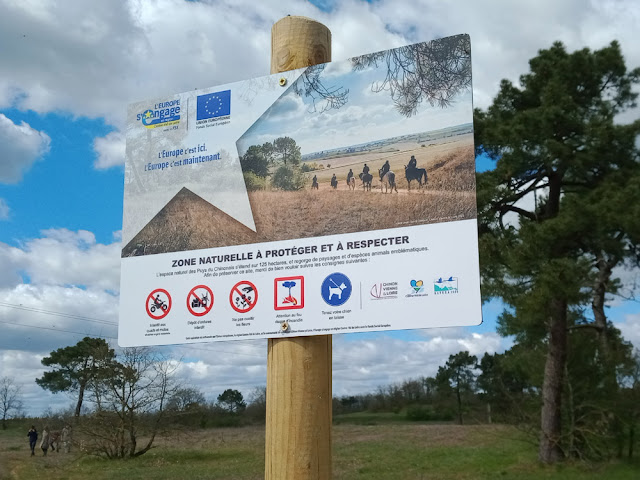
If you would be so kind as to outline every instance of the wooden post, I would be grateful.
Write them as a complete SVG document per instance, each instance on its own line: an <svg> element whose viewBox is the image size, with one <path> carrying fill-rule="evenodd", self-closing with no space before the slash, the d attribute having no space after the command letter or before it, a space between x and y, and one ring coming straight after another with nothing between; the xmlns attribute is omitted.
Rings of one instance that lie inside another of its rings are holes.
<svg viewBox="0 0 640 480"><path fill-rule="evenodd" d="M265 474L265 480L327 480L332 476L331 448L332 400L332 339L330 335L321 336L268 339ZM331 61L331 32L323 25L306 17L288 16L275 23L272 28L271 74Z"/></svg>

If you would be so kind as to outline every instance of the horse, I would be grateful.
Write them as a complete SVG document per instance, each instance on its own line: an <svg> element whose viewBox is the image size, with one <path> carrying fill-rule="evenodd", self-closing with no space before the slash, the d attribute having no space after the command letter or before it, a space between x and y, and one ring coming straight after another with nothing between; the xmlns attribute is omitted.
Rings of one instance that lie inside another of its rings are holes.
<svg viewBox="0 0 640 480"><path fill-rule="evenodd" d="M362 185L365 191L371 191L371 186L373 178L373 175L369 174L360 173L359 176L360 180L362 181Z"/></svg>
<svg viewBox="0 0 640 480"><path fill-rule="evenodd" d="M427 180L427 174L426 169L422 168L415 168L417 167L410 168L407 166L405 166L405 176L407 180L408 184L408 188L410 191L410 184L412 180L417 180L419 183L419 188L423 186L423 178L424 180L424 186L426 186Z"/></svg>
<svg viewBox="0 0 640 480"><path fill-rule="evenodd" d="M396 193L398 193L395 178L395 173L390 170L385 173L384 174L382 169L379 169L379 173L381 182L381 193L382 191L382 184L386 188L384 193L388 193L388 189L392 193L395 188Z"/></svg>
<svg viewBox="0 0 640 480"><path fill-rule="evenodd" d="M350 189L355 190L355 178L352 176L347 183L349 188Z"/></svg>

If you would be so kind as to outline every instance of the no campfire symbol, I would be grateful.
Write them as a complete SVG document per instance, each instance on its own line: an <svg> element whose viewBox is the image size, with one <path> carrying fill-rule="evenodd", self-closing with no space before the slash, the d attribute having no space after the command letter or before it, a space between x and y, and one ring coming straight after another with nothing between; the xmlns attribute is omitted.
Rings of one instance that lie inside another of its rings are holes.
<svg viewBox="0 0 640 480"><path fill-rule="evenodd" d="M190 313L195 316L203 316L210 312L213 306L214 298L212 291L207 285L198 285L190 290L189 294L187 296L187 307Z"/></svg>
<svg viewBox="0 0 640 480"><path fill-rule="evenodd" d="M232 307L236 312L245 313L249 312L256 305L258 298L258 292L254 284L248 281L242 281L235 284L231 290L229 300Z"/></svg>
<svg viewBox="0 0 640 480"><path fill-rule="evenodd" d="M146 302L146 311L149 316L154 319L162 319L169 313L172 304L171 297L167 291L163 289L154 289L148 296Z"/></svg>

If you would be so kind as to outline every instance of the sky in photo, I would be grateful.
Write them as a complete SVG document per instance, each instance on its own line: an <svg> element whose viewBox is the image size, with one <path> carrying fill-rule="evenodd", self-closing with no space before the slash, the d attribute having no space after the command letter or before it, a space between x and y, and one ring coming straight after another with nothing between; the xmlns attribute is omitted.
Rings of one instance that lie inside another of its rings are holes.
<svg viewBox="0 0 640 480"><path fill-rule="evenodd" d="M320 80L326 89L347 92L347 103L339 108L329 108L327 101L312 95L297 94L292 85L245 134L239 143L240 155L251 145L259 145L284 135L294 138L303 155L331 148L346 147L408 134L428 132L472 122L472 93L470 89L463 90L454 96L449 106L443 108L437 105L431 105L425 100L419 104L416 114L409 116L402 115L395 105L388 88L381 91L374 91L384 80L387 73L386 62L355 72L349 59L327 65L320 75Z"/></svg>

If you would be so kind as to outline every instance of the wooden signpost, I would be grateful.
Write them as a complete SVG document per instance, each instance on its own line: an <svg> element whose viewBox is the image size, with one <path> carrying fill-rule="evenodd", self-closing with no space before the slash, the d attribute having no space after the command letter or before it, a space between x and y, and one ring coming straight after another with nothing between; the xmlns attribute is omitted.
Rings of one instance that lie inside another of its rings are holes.
<svg viewBox="0 0 640 480"><path fill-rule="evenodd" d="M332 400L332 335L306 337L280 338L268 339L265 468L265 480L293 480L330 479L332 474L331 448ZM287 16L274 24L272 28L271 73L277 73L331 61L331 34L327 27L311 19L297 16Z"/></svg>

